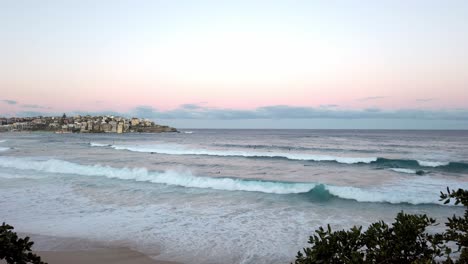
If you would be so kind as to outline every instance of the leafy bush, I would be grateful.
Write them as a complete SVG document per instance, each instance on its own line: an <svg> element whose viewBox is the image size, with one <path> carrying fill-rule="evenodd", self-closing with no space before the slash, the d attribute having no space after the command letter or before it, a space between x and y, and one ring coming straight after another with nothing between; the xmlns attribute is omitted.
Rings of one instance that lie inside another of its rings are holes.
<svg viewBox="0 0 468 264"><path fill-rule="evenodd" d="M468 191L460 189L456 191L447 189L447 193L441 193L441 201L447 204L453 199L456 205L462 203L465 207L465 213L463 217L453 216L448 219L446 232L431 234L426 231L427 228L436 225L436 221L426 215L414 215L401 212L396 216L395 221L391 226L382 221L371 224L366 231L362 232L362 227L353 226L350 230L332 231L329 224L325 230L322 226L309 239L310 246L297 254L295 264L330 263L344 263L348 264L355 263L400 263L405 264L434 263L468 263ZM452 248L446 243L454 243L458 246L456 252L460 254L455 262L451 259Z"/></svg>
<svg viewBox="0 0 468 264"><path fill-rule="evenodd" d="M34 243L31 241L29 241L29 237L19 238L15 231L13 233L13 227L4 223L0 227L0 260L5 259L8 264L25 264L29 263L36 264L47 264L44 262L42 262L40 257L36 255L31 252L31 248Z"/></svg>

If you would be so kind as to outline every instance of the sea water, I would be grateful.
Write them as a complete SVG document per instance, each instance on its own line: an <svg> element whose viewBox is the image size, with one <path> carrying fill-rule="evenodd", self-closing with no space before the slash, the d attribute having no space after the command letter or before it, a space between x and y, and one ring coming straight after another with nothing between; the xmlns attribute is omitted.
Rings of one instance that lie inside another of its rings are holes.
<svg viewBox="0 0 468 264"><path fill-rule="evenodd" d="M318 227L330 224L334 230L359 225L366 226L378 220L392 221L398 212L425 213L443 223L452 214L463 214L463 207L440 204L439 195L447 187L468 189L468 131L391 131L341 130L192 130L185 133L140 134L61 134L39 133L0 133L0 220L15 226L18 231L51 236L81 238L130 247L152 256L160 253L158 258L190 263L287 263L293 260L298 250L306 246L308 238ZM41 243L42 249L54 249L54 245L49 245ZM444 229L443 224L435 228Z"/></svg>

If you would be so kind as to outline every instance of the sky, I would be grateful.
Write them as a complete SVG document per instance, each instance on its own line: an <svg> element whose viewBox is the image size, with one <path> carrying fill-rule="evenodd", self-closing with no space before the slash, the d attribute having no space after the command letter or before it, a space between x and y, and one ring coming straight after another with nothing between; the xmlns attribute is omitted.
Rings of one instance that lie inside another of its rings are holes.
<svg viewBox="0 0 468 264"><path fill-rule="evenodd" d="M137 0L129 1L68 1L0 0L0 116L52 115L66 113L115 114L150 118L161 123L183 128L325 128L468 129L468 5L468 1L396 0L360 1L258 1L178 1Z"/></svg>

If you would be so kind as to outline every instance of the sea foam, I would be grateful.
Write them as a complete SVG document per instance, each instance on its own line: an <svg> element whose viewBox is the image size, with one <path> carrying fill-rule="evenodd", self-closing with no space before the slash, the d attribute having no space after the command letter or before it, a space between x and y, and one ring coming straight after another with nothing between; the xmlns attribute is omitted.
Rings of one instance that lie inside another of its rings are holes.
<svg viewBox="0 0 468 264"><path fill-rule="evenodd" d="M196 176L187 171L183 172L167 170L162 172L150 171L145 168L118 168L96 164L92 165L83 165L58 159L40 160L27 158L5 157L0 157L0 167L24 170L31 170L49 173L89 176L100 176L125 180L130 180L193 188L200 188L231 191L241 191L258 192L274 194L308 194L313 195L327 193L338 198L354 200L360 202L377 202L423 204L441 204L438 200L438 192L446 187L450 182L428 178L422 179L418 178L397 184L364 188L349 186L339 186L315 183L283 182L277 181L255 180L235 178L217 178Z"/></svg>
<svg viewBox="0 0 468 264"><path fill-rule="evenodd" d="M417 160L420 166L429 167L437 167L446 166L450 164L450 162L431 161L427 161Z"/></svg>
<svg viewBox="0 0 468 264"><path fill-rule="evenodd" d="M111 147L117 150L126 150L136 152L154 153L172 155L201 155L210 156L233 157L262 158L283 158L291 160L314 161L333 161L346 164L369 163L377 161L377 157L346 157L312 154L308 154L289 152L273 152L251 151L229 150L219 150L198 148L200 149L188 148L177 145L153 145L149 146L113 145L92 142L90 145L94 147Z"/></svg>
<svg viewBox="0 0 468 264"><path fill-rule="evenodd" d="M403 168L390 168L390 170L401 173L412 174L416 174L417 172L416 170Z"/></svg>

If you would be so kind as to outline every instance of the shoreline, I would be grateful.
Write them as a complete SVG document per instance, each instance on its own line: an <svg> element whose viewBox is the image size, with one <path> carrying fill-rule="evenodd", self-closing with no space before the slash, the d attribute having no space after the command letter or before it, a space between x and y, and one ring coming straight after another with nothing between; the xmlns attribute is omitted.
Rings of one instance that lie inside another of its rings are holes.
<svg viewBox="0 0 468 264"><path fill-rule="evenodd" d="M19 237L23 238L27 236L35 243L32 247L34 253L41 257L41 260L49 264L136 264L182 264L184 263L168 260L164 260L158 259L159 252L155 250L154 254L148 255L133 249L125 245L119 245L118 243L94 241L85 239L70 237L62 237L20 232L17 231ZM0 264L7 263L0 259Z"/></svg>
<svg viewBox="0 0 468 264"><path fill-rule="evenodd" d="M63 251L34 251L34 253L41 257L41 260L49 264L65 264L63 263L72 264L182 264L177 262L153 259L143 253L127 248L102 248L102 249Z"/></svg>

